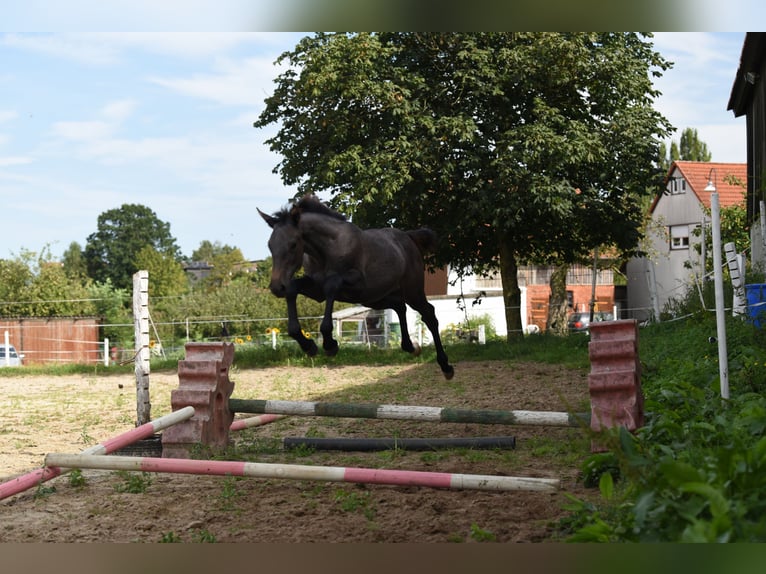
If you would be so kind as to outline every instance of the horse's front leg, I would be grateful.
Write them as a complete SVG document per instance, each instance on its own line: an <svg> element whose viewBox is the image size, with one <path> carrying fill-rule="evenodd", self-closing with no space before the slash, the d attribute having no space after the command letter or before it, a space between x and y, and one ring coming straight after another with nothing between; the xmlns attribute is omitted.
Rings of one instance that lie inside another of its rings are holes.
<svg viewBox="0 0 766 574"><path fill-rule="evenodd" d="M336 356L339 346L337 341L333 337L333 330L334 326L332 317L335 299L343 281L341 277L337 276L328 279L325 284L324 295L325 293L325 307L323 319L320 325L320 329L323 339L323 348L327 356Z"/></svg>
<svg viewBox="0 0 766 574"><path fill-rule="evenodd" d="M318 351L316 343L304 335L298 318L297 307L297 295L307 288L302 278L293 280L287 290L286 296L288 320L288 335L297 341L302 350L310 356L315 356Z"/></svg>

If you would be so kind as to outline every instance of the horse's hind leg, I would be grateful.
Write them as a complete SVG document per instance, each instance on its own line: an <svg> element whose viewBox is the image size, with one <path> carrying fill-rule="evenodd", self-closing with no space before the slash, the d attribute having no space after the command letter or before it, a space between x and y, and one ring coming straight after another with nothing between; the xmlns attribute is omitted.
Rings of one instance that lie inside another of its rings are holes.
<svg viewBox="0 0 766 574"><path fill-rule="evenodd" d="M408 301L411 307L421 314L421 318L430 331L437 355L437 361L440 366L445 378L448 380L452 379L454 375L454 368L449 363L440 338L438 326L438 322L433 305L426 300L425 295L415 301Z"/></svg>
<svg viewBox="0 0 766 574"><path fill-rule="evenodd" d="M412 342L408 329L406 314L406 305L402 302L400 303L394 304L390 307L396 312L399 319L401 338L401 347L404 351L412 354L418 357L421 353L421 347L416 343Z"/></svg>

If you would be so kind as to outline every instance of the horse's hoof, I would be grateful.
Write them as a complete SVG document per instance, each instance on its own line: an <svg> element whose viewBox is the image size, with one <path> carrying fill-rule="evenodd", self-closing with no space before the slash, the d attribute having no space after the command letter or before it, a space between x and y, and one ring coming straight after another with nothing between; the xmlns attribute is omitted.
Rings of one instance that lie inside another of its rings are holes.
<svg viewBox="0 0 766 574"><path fill-rule="evenodd" d="M339 347L338 343L334 341L333 343L335 343L324 347L325 355L329 357L333 357L337 355L339 348Z"/></svg>
<svg viewBox="0 0 766 574"><path fill-rule="evenodd" d="M453 367L451 366L450 365L449 370L445 371L443 371L444 376L446 380L451 380L454 376L455 372Z"/></svg>
<svg viewBox="0 0 766 574"><path fill-rule="evenodd" d="M313 357L317 355L318 351L318 347L314 341L308 340L302 347L304 351L308 356Z"/></svg>
<svg viewBox="0 0 766 574"><path fill-rule="evenodd" d="M415 357L416 357L420 356L422 352L422 348L417 343L413 343L413 349L410 353Z"/></svg>

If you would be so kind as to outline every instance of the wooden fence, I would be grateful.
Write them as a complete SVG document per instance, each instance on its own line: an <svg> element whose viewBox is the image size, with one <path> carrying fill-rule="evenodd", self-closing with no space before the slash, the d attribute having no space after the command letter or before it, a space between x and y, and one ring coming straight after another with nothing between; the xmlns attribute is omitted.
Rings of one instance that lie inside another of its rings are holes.
<svg viewBox="0 0 766 574"><path fill-rule="evenodd" d="M99 320L95 317L61 317L50 318L27 317L23 318L0 318L0 341L4 340L4 332L9 332L9 343L17 348L18 352L24 354L23 364L76 363L91 363L103 361L104 344L99 339Z"/></svg>

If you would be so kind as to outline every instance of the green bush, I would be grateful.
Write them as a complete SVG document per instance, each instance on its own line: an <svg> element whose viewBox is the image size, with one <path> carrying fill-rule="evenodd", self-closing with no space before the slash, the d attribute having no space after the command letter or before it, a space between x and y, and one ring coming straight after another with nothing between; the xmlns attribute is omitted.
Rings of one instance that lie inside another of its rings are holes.
<svg viewBox="0 0 766 574"><path fill-rule="evenodd" d="M684 320L650 326L641 331L640 352L643 367L642 384L645 399L646 425L633 434L622 429L611 432L606 440L622 479L618 487L597 504L576 500L568 507L573 513L559 525L572 541L671 542L761 542L766 541L766 402L766 350L764 333L740 318L727 318L730 399L721 399L718 374L717 345L709 339L717 332L713 313L698 313ZM603 455L593 455L585 465L584 479L594 484L598 469L614 470Z"/></svg>

